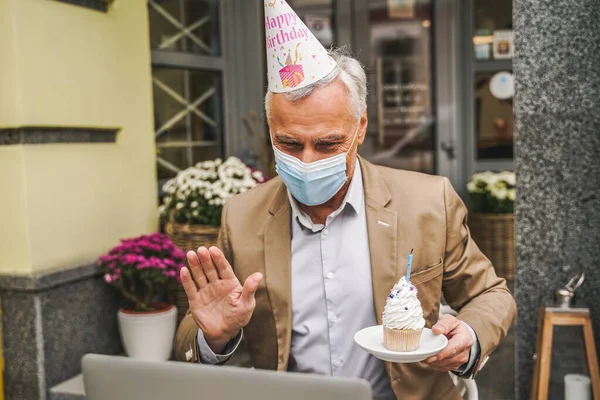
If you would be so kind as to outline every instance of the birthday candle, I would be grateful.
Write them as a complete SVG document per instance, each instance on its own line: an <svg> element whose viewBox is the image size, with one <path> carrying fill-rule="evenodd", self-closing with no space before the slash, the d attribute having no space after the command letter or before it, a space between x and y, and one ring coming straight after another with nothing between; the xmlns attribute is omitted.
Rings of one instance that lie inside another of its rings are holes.
<svg viewBox="0 0 600 400"><path fill-rule="evenodd" d="M407 275L407 282L410 282L411 269L412 263L413 253L413 249L411 249L411 251L408 257Z"/></svg>

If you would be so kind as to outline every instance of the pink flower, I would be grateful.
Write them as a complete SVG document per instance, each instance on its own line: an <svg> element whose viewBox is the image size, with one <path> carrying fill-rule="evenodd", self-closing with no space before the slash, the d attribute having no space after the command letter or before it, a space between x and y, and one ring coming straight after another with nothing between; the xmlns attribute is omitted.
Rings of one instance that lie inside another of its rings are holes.
<svg viewBox="0 0 600 400"><path fill-rule="evenodd" d="M146 269L146 268L150 268L152 266L147 260L146 262L140 263L138 264L136 268L139 270Z"/></svg>
<svg viewBox="0 0 600 400"><path fill-rule="evenodd" d="M160 252L162 250L161 246L160 246L156 244L148 244L148 246L145 246L150 250L156 252Z"/></svg>
<svg viewBox="0 0 600 400"><path fill-rule="evenodd" d="M142 255L138 255L137 257L137 261L135 262L140 263L144 262L148 259Z"/></svg>
<svg viewBox="0 0 600 400"><path fill-rule="evenodd" d="M131 254L127 254L124 256L124 260L126 264L132 265L138 262L138 256Z"/></svg>
<svg viewBox="0 0 600 400"><path fill-rule="evenodd" d="M147 240L142 240L138 242L138 245L143 248L148 248L149 246L153 246L154 244Z"/></svg>
<svg viewBox="0 0 600 400"><path fill-rule="evenodd" d="M168 279L181 280L178 273L185 262L185 253L180 249L164 234L155 233L148 235L144 235L134 238L124 239L107 253L98 259L98 265L102 268L104 281L108 284L122 283L122 287L127 289L139 299L144 297L147 285L157 288L164 288ZM137 282L143 282L145 285L138 285Z"/></svg>
<svg viewBox="0 0 600 400"><path fill-rule="evenodd" d="M160 258L156 257L150 257L149 262L153 267L161 269L165 269L166 267L166 266Z"/></svg>
<svg viewBox="0 0 600 400"><path fill-rule="evenodd" d="M185 260L186 255L183 251L178 248L176 248L172 253L172 255L171 255L173 258Z"/></svg>
<svg viewBox="0 0 600 400"><path fill-rule="evenodd" d="M169 267L173 267L177 265L176 264L172 259L166 258L162 260L165 265Z"/></svg>

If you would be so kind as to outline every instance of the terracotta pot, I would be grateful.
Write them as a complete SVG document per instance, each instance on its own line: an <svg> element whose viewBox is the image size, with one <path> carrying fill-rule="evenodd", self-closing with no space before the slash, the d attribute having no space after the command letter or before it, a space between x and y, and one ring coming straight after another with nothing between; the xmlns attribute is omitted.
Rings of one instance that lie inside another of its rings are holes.
<svg viewBox="0 0 600 400"><path fill-rule="evenodd" d="M165 308L149 312L138 312L122 309L118 311L118 324L122 342L125 350L129 357L138 359L156 361L166 361L171 357L173 346L173 341L177 324L177 310L175 306L171 305L165 305Z"/></svg>

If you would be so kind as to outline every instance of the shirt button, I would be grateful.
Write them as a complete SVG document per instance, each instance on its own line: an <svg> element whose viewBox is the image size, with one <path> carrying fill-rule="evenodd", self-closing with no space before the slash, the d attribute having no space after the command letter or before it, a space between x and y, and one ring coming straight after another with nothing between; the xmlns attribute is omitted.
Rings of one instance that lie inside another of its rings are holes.
<svg viewBox="0 0 600 400"><path fill-rule="evenodd" d="M335 275L331 272L330 272L326 275L328 279L332 279L334 276Z"/></svg>
<svg viewBox="0 0 600 400"><path fill-rule="evenodd" d="M325 235L325 237L328 233L329 231L327 228L323 230L323 235Z"/></svg>
<svg viewBox="0 0 600 400"><path fill-rule="evenodd" d="M336 367L340 367L342 364L343 363L339 360L337 360L334 362L334 366Z"/></svg>

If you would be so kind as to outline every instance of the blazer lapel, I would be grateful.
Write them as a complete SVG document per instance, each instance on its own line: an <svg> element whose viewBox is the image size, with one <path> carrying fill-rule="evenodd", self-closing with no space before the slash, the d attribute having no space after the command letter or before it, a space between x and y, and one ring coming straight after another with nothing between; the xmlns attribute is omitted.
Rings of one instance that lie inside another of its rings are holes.
<svg viewBox="0 0 600 400"><path fill-rule="evenodd" d="M291 237L290 229L291 210L285 187L282 183L279 188L269 211L272 217L265 230L264 238L265 260L265 282L276 326L278 354L277 365L277 370L287 370L291 340Z"/></svg>
<svg viewBox="0 0 600 400"><path fill-rule="evenodd" d="M406 250L404 245L405 241L402 233L399 241L398 234L405 229L398 229L399 219L397 213L384 207L391 201L391 195L384 180L374 166L361 158L360 160L363 173L363 180L365 193L367 226L369 239L370 257L375 310L378 323L381 324L382 315L388 293L401 274L405 273L406 266L398 268L398 253Z"/></svg>

